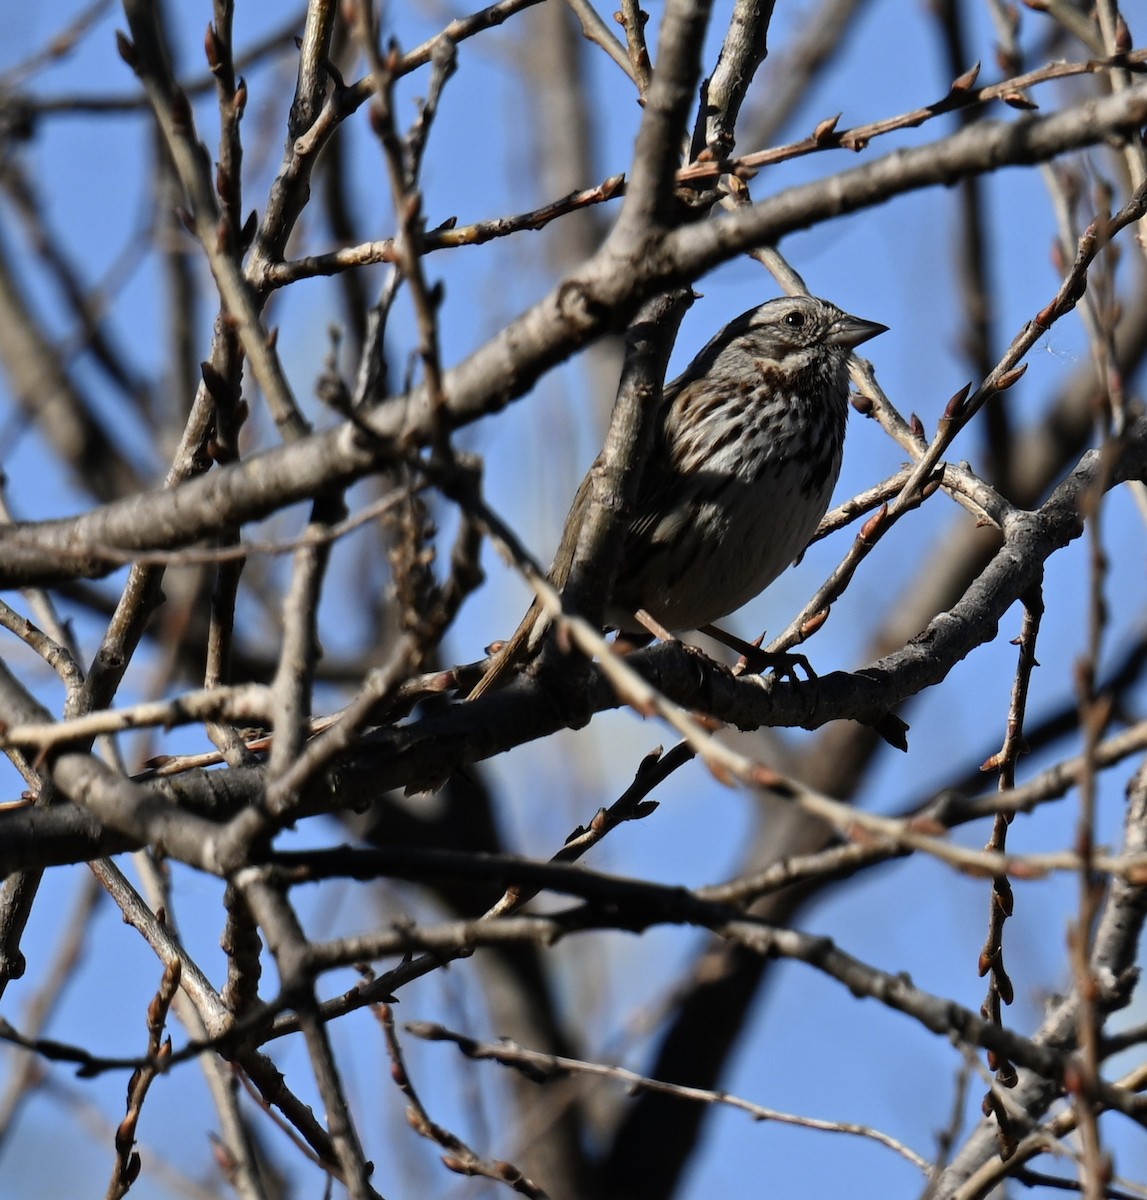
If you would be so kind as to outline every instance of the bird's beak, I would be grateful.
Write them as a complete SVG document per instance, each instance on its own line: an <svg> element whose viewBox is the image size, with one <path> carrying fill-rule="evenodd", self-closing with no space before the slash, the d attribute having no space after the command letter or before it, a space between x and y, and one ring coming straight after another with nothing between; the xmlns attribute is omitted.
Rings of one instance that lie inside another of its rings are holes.
<svg viewBox="0 0 1147 1200"><path fill-rule="evenodd" d="M888 327L882 324L862 319L845 313L835 321L826 339L831 344L854 349L861 344L882 333L887 331Z"/></svg>

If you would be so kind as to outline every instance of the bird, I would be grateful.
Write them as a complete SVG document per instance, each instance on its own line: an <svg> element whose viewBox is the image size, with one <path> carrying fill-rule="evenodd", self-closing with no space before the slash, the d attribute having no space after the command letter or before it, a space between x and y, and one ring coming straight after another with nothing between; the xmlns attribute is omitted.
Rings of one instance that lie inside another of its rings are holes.
<svg viewBox="0 0 1147 1200"><path fill-rule="evenodd" d="M655 418L654 438L623 538L616 578L606 609L606 627L625 634L642 633L651 626L677 634L710 626L757 596L803 553L827 508L840 471L848 410L850 356L858 346L887 330L887 326L851 315L830 302L809 295L770 299L730 321L700 351L681 375L664 387ZM536 653L550 620L536 600L509 641L503 644L468 698L473 700L504 681L514 665ZM579 486L549 578L558 591L564 587L591 496L593 468Z"/></svg>

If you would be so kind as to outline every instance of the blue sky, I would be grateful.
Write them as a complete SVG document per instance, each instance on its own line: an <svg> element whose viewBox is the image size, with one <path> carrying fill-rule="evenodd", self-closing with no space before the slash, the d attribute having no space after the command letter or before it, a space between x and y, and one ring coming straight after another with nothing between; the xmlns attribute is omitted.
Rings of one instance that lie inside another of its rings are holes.
<svg viewBox="0 0 1147 1200"><path fill-rule="evenodd" d="M805 966L789 963L774 969L724 1086L756 1102L824 1118L870 1122L929 1156L948 1117L959 1054L903 1017L858 1000ZM960 355L952 192L934 189L793 237L782 247L813 290L891 330L866 348L888 395L932 431L949 397L972 377ZM988 908L988 886L918 859L885 866L836 890L803 913L800 921L865 960L977 1009L985 988L975 971ZM475 220L539 204L524 87L507 65L523 48L514 21L498 36L464 44L431 143L424 176L428 222ZM46 118L27 152L28 170L45 183L44 214L96 284L123 262L149 214L146 117ZM458 439L487 456L489 498L547 561L578 479L600 446L602 406L578 361L545 378L531 397ZM682 1194L688 1200L778 1195L880 1197L920 1194L920 1176L892 1154L856 1139L760 1124L732 1111L715 1115ZM623 712L595 721L590 729L519 749L490 769L505 799L504 829L516 850L542 856L626 786L642 755L670 732ZM865 808L893 813L979 754L999 749L1015 662L1016 608L995 641L958 666L946 684L911 707L911 753L881 756L858 800ZM588 864L604 870L692 886L732 874L755 827L755 800L718 785L695 763L662 790L656 816L613 833ZM897 113L945 94L939 38L926 8L883 1L866 5L840 61L813 92L788 132L796 138L839 110L842 126ZM554 954L571 1011L593 1013L594 1042L585 1048L642 1070L651 1038L640 1026L700 943L697 935L670 929L638 939L617 934L563 945ZM458 361L554 284L545 257L555 230L433 256L427 273L446 282L441 348L447 365ZM154 961L108 905L50 1034L108 1054L142 1050L144 1008L159 979ZM1055 292L1053 213L1037 172L1010 170L987 181L998 350ZM809 651L819 672L863 666L871 620L967 516L940 495L906 520L871 556ZM379 1071L381 1044L369 1017L340 1026L335 1041L352 1054L349 1080L384 1195L471 1195L393 1120L398 1102ZM1076 902L1072 883L1021 883L1005 943L1018 997L1006 1020L1025 1033L1038 1026L1045 996L1067 985L1065 935ZM59 1154L60 1108L43 1096L26 1110L0 1169L0 1197L90 1194L110 1163L106 1142L69 1133L70 1153ZM503 1084L491 1065L458 1065L448 1047L408 1044L410 1064L436 1114L497 1156L513 1155L493 1106ZM1073 663L1084 648L1086 545L1080 541L1051 562L1031 719L1071 696ZM327 280L294 287L271 308L290 381L315 421L328 420L312 397L338 304ZM0 446L13 509L27 519L67 514L85 502L46 454L39 435L16 425L0 378ZM189 1067L159 1083L140 1135L190 1171L200 1170L213 1117L200 1075ZM1144 614L1143 528L1128 495L1112 495L1105 510L1104 534L1111 557L1109 654L1141 627ZM723 322L777 290L759 266L740 259L700 280L672 362L677 371ZM289 60L249 73L247 206L260 207L278 158L294 70ZM161 286L154 257L144 256L114 293L108 327L157 380L165 369ZM35 94L131 92L135 83L111 43L124 18L113 8L70 57L30 82ZM1070 317L1038 345L1009 401L1017 424L1038 421L1049 398L1088 356L1078 317ZM745 636L782 628L850 545L850 530L823 543L729 624ZM600 138L592 183L626 168L640 115L616 67L602 60L589 71ZM489 586L469 602L448 651L463 662L512 628L527 591L492 555ZM437 1020L491 1038L478 987L465 964L403 993L400 1018ZM28 935L29 978L8 992L7 1015L16 1021L67 916L79 869L50 875ZM182 932L215 980L221 980L219 884L177 869ZM895 471L903 456L877 426L853 414L838 500ZM352 135L355 190L368 237L392 233L384 174L360 119ZM0 71L38 49L76 9L53 0L27 10L0 46ZM1071 797L1013 825L1008 845L1017 852L1070 845L1077 808ZM83 358L74 366L146 469L159 478L165 450L142 442L110 387ZM308 901L307 920L332 931L371 926L377 903L348 887L337 899ZM750 185L757 197L853 163L845 151L772 167ZM352 652L362 633L352 590L332 591L323 612L328 650ZM209 5L181 2L171 13L187 72L198 76ZM1122 1122L1106 1126L1121 1174L1147 1178L1147 1150ZM437 9L397 5L387 15L405 47L438 28ZM1117 840L1127 766L1103 781L1099 839ZM36 303L62 340L69 332L56 295L24 256ZM401 365L416 343L410 310L400 302L392 324L391 361ZM773 28L774 63L812 6L781 4ZM283 15L242 2L236 18L240 46ZM83 1084L114 1124L121 1112L122 1078ZM973 5L975 55L995 79L987 15ZM326 229L304 217L292 254L326 249ZM872 144L869 157L935 136L931 125ZM305 1092L308 1072L299 1047L281 1047L281 1065ZM963 433L950 457L981 461L980 430ZM295 845L342 839L331 824L300 830ZM407 119L426 82L420 72L399 88ZM349 570L367 542L363 537L340 547L336 568ZM172 1194L146 1173L132 1193L146 1200ZM146 658L122 701L141 697L150 683ZM770 62L750 92L749 106L767 102ZM196 107L204 137L215 138L211 98ZM28 653L7 639L4 654L14 667L28 667ZM90 654L100 630L83 618L76 631ZM202 747L199 733L165 739L170 748ZM42 698L58 707L59 690L44 671ZM980 846L988 830L978 825L955 836ZM982 1086L972 1083L967 1120L974 1121ZM209 348L211 312L202 313L202 358ZM298 531L296 513L274 523L280 534ZM1020 769L1025 777L1051 761L1034 755ZM1026 14L1027 43L1036 45L1040 26Z"/></svg>

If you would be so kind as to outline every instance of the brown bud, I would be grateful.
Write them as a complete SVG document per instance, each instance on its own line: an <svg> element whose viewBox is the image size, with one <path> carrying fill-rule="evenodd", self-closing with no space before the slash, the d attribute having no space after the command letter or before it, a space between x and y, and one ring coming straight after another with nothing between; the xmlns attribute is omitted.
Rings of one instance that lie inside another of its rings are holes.
<svg viewBox="0 0 1147 1200"><path fill-rule="evenodd" d="M221 41L214 24L209 23L206 31L204 44L205 54L209 69L213 75L218 74L222 65L223 53Z"/></svg>
<svg viewBox="0 0 1147 1200"><path fill-rule="evenodd" d="M438 672L427 681L428 690L433 693L441 693L455 688L458 684L457 673L453 668Z"/></svg>
<svg viewBox="0 0 1147 1200"><path fill-rule="evenodd" d="M871 416L874 410L875 406L873 399L869 396L862 393L852 393L851 400L854 409L863 416Z"/></svg>
<svg viewBox="0 0 1147 1200"><path fill-rule="evenodd" d="M133 42L122 32L117 30L116 35L117 50L122 60L134 71L137 63L136 50Z"/></svg>
<svg viewBox="0 0 1147 1200"><path fill-rule="evenodd" d="M140 1154L136 1151L132 1151L129 1157L126 1167L123 1171L121 1177L121 1181L125 1184L129 1186L135 1182L140 1173L142 1162Z"/></svg>
<svg viewBox="0 0 1147 1200"><path fill-rule="evenodd" d="M1071 1095L1080 1095L1084 1090L1083 1079L1076 1060L1069 1060L1064 1069L1063 1076L1063 1085L1067 1093Z"/></svg>
<svg viewBox="0 0 1147 1200"><path fill-rule="evenodd" d="M887 517L888 511L888 506L886 502L863 524L859 536L860 540L868 542L873 539Z"/></svg>
<svg viewBox="0 0 1147 1200"><path fill-rule="evenodd" d="M1038 312L1034 318L1036 325L1044 329L1050 328L1054 321L1057 311L1056 301L1052 301L1044 308Z"/></svg>
<svg viewBox="0 0 1147 1200"><path fill-rule="evenodd" d="M996 1075L998 1084L1004 1088L1014 1088L1018 1082L1018 1074L1013 1064L1005 1059L999 1059L996 1068ZM1008 1130L1001 1129L1000 1139L1003 1144L1001 1148L1001 1158L1006 1160L1014 1151L1016 1142L1014 1135Z"/></svg>
<svg viewBox="0 0 1147 1200"><path fill-rule="evenodd" d="M750 773L750 780L753 785L771 790L780 795L789 798L793 796L792 786L785 778L773 769L764 764L754 764Z"/></svg>
<svg viewBox="0 0 1147 1200"><path fill-rule="evenodd" d="M252 210L243 225L240 235L240 253L245 253L252 243L258 228L258 217L256 211Z"/></svg>
<svg viewBox="0 0 1147 1200"><path fill-rule="evenodd" d="M660 760L664 752L663 746L659 744L645 754L640 763L637 770L637 776L640 777L654 768Z"/></svg>
<svg viewBox="0 0 1147 1200"><path fill-rule="evenodd" d="M1115 52L1120 55L1128 53L1133 47L1134 41L1126 21L1122 13L1116 12L1117 17L1114 41L1115 45Z"/></svg>
<svg viewBox="0 0 1147 1200"><path fill-rule="evenodd" d="M831 610L831 606L827 606L811 616L801 625L800 632L802 641L810 637L822 627L829 617Z"/></svg>
<svg viewBox="0 0 1147 1200"><path fill-rule="evenodd" d="M994 384L994 390L997 392L1003 392L1013 386L1026 372L1028 363L1021 363L1020 365L1005 372L998 377Z"/></svg>
<svg viewBox="0 0 1147 1200"><path fill-rule="evenodd" d="M978 60L974 65L954 80L950 88L950 94L964 93L970 91L977 80L982 65Z"/></svg>
<svg viewBox="0 0 1147 1200"><path fill-rule="evenodd" d="M944 410L943 419L949 421L956 419L961 413L971 391L972 386L970 382L951 397Z"/></svg>
<svg viewBox="0 0 1147 1200"><path fill-rule="evenodd" d="M833 139L837 125L843 113L837 114L818 123L813 134L813 138L817 145L823 145Z"/></svg>
<svg viewBox="0 0 1147 1200"><path fill-rule="evenodd" d="M1020 91L1010 91L1001 97L1004 103L1014 108L1024 111L1033 111L1039 109L1039 105L1026 97Z"/></svg>

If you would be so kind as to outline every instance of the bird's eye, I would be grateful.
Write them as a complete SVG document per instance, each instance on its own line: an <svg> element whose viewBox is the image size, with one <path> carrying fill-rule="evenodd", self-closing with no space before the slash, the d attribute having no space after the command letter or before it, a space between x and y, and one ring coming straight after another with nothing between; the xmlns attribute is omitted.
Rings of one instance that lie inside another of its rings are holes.
<svg viewBox="0 0 1147 1200"><path fill-rule="evenodd" d="M796 329L802 327L805 322L805 314L798 310L791 310L783 316L782 321L785 326L792 329Z"/></svg>

